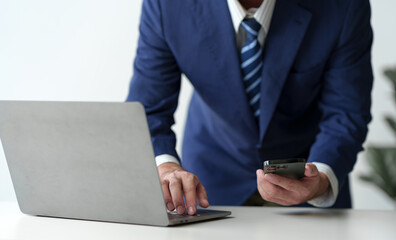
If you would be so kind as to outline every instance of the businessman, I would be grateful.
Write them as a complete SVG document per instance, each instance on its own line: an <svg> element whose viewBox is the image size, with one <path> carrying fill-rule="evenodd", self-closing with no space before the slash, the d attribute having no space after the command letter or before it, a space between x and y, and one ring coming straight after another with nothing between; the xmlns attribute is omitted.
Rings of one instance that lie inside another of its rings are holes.
<svg viewBox="0 0 396 240"><path fill-rule="evenodd" d="M372 80L371 56L372 32L370 24L370 0L144 0L140 26L140 34L128 101L141 101L146 110L160 178L167 208L182 213L195 214L196 203L205 208L209 203L217 205L264 205L272 203L287 206L295 205L343 208L351 207L348 178L367 134L367 125L371 119L370 113ZM175 151L175 136L171 129L174 122L173 114L177 106L181 74L185 74L194 87L186 124L181 159ZM265 175L262 169L264 160L303 157L308 161L303 179L294 180L272 174Z"/></svg>

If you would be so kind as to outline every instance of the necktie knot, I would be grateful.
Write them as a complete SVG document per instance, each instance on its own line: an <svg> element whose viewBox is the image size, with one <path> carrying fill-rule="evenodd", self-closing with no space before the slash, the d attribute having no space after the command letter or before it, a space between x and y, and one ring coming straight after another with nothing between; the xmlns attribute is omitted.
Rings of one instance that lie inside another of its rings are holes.
<svg viewBox="0 0 396 240"><path fill-rule="evenodd" d="M248 36L248 38L257 38L259 30L260 30L261 26L256 20L252 18L253 19L244 19L241 24L244 29L246 32Z"/></svg>

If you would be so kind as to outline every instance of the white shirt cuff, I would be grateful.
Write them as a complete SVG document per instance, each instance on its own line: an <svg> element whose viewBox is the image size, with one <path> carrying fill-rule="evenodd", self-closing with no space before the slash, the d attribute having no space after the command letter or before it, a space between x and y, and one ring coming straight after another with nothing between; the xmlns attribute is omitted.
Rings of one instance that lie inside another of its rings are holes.
<svg viewBox="0 0 396 240"><path fill-rule="evenodd" d="M157 167L162 164L164 163L171 162L175 163L179 165L180 165L180 163L174 156L167 154L161 154L163 155L159 155L155 157L155 159Z"/></svg>
<svg viewBox="0 0 396 240"><path fill-rule="evenodd" d="M338 188L338 180L333 171L331 167L326 164L318 162L313 162L316 166L318 170L318 171L323 173L327 176L330 183L330 187L322 194L319 196L308 201L308 203L316 207L331 207L335 202L337 198L339 189Z"/></svg>

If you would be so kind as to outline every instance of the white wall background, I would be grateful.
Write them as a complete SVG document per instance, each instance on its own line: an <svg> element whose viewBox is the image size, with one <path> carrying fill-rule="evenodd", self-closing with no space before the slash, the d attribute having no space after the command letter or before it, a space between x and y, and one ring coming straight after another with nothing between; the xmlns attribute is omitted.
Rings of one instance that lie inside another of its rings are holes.
<svg viewBox="0 0 396 240"><path fill-rule="evenodd" d="M124 101L127 94L138 37L138 25L142 0L119 0L115 1L99 0L35 0L0 0L0 100L115 101ZM396 107L392 103L390 86L381 73L386 66L396 66L396 16L394 12L396 5L395 0L378 0L372 2L373 15L372 22L375 33L375 40L373 50L373 61L376 79L373 94L373 111L374 119L371 124L367 143L395 144L394 138L382 119L384 113L396 113ZM354 207L361 209L392 209L396 207L384 194L372 186L362 183L358 178L359 174L368 170L364 160L364 154L360 154L358 162L351 176ZM16 201L2 148L0 148L0 201ZM175 130L180 140L184 123L186 107L191 93L191 87L187 81L183 80L181 99L176 115Z"/></svg>

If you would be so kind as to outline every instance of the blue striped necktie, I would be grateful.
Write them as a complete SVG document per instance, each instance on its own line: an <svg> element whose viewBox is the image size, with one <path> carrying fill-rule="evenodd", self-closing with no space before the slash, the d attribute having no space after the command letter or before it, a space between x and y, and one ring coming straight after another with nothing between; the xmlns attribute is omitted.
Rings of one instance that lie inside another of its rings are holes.
<svg viewBox="0 0 396 240"><path fill-rule="evenodd" d="M241 24L245 30L247 34L247 39L241 51L241 65L243 81L248 100L255 118L258 119L260 112L260 92L261 72L263 63L262 60L262 49L257 39L258 33L261 27L261 25L254 19L244 19Z"/></svg>

